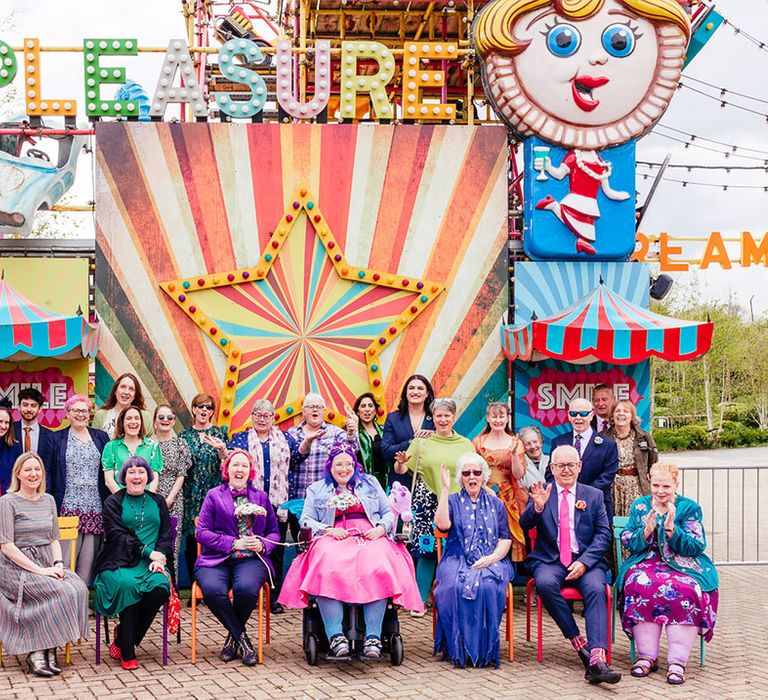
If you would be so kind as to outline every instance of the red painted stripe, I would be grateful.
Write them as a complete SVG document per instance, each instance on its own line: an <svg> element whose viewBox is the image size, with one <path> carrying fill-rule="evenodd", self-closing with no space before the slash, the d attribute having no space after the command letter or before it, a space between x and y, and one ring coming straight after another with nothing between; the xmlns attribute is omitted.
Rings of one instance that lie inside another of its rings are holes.
<svg viewBox="0 0 768 700"><path fill-rule="evenodd" d="M256 206L256 215L258 230L258 248L263 251L269 240L269 235L283 215L285 207L285 196L283 181L284 176L281 149L281 126L277 124L252 124L247 126L247 135L252 176L253 195ZM257 259L256 250L252 258Z"/></svg>
<svg viewBox="0 0 768 700"><path fill-rule="evenodd" d="M58 320L52 320L47 323L49 343L49 347L52 349L64 347L67 341L67 333L66 320L62 319Z"/></svg>
<svg viewBox="0 0 768 700"><path fill-rule="evenodd" d="M353 177L357 145L358 125L344 125L324 126L316 125L312 128L319 129L322 137L321 148L319 203L323 210L327 222L340 246L345 247L350 204L354 182Z"/></svg>

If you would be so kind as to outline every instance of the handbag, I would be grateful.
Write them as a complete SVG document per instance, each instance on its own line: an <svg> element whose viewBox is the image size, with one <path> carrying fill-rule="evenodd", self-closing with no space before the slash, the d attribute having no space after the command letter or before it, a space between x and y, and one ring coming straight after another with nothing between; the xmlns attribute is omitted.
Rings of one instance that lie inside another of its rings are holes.
<svg viewBox="0 0 768 700"><path fill-rule="evenodd" d="M171 635L177 634L180 626L180 601L173 581L168 571L164 570L163 572L170 584L170 595L167 604L167 610L168 630Z"/></svg>

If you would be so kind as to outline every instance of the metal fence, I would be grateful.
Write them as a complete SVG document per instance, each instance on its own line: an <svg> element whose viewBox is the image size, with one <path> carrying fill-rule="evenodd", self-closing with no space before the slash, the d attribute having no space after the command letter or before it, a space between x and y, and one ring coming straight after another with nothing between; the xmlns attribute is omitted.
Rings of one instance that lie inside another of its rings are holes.
<svg viewBox="0 0 768 700"><path fill-rule="evenodd" d="M764 484L768 484L768 467L752 466L714 467L682 467L680 474L680 490L682 494L697 501L702 509L707 542L707 553L717 565L745 565L768 564L768 533L761 533L762 522L768 521L768 515L760 511L766 507L766 494L760 493Z"/></svg>

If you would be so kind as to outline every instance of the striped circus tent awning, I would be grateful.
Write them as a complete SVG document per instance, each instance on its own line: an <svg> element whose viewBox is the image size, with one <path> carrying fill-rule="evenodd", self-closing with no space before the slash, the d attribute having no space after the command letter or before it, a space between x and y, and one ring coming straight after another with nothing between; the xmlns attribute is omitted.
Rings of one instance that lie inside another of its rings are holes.
<svg viewBox="0 0 768 700"><path fill-rule="evenodd" d="M586 364L599 361L615 364L631 364L655 356L672 361L693 360L705 354L711 346L714 323L668 318L633 304L606 286L601 279L600 283L586 295L567 308L547 318L537 319L534 315L529 323L501 327L503 351L509 360L521 359L534 361L552 359L578 364Z"/></svg>
<svg viewBox="0 0 768 700"><path fill-rule="evenodd" d="M66 316L49 311L36 305L16 291L5 279L0 279L0 360L11 361L27 361L42 357L55 357L61 359L74 359L87 356L94 358L97 354L101 332L100 324L89 324L81 314Z"/></svg>

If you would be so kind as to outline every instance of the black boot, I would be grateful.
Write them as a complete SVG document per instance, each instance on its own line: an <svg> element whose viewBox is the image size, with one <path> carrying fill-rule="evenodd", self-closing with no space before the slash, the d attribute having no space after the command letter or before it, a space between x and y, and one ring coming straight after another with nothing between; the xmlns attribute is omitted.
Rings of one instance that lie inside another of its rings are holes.
<svg viewBox="0 0 768 700"><path fill-rule="evenodd" d="M45 655L47 663L47 666L54 675L58 675L62 673L62 669L60 667L58 663L57 654L57 650L55 647L50 649L45 650Z"/></svg>
<svg viewBox="0 0 768 700"><path fill-rule="evenodd" d="M238 641L239 646L242 657L243 664L247 666L252 666L258 664L258 657L246 632L244 632Z"/></svg>
<svg viewBox="0 0 768 700"><path fill-rule="evenodd" d="M228 634L224 645L219 655L220 660L226 663L230 662L237 658L238 652L238 645L230 633Z"/></svg>
<svg viewBox="0 0 768 700"><path fill-rule="evenodd" d="M590 656L589 651L585 648L581 648L583 649L578 650L578 654L579 658L584 666L585 670L589 670L590 662Z"/></svg>
<svg viewBox="0 0 768 700"><path fill-rule="evenodd" d="M46 654L44 650L30 652L26 658L27 667L26 672L42 677L51 677L55 674L48 668L46 660Z"/></svg>
<svg viewBox="0 0 768 700"><path fill-rule="evenodd" d="M591 664L588 668L585 674L585 679L591 684L607 683L612 684L618 683L621 679L622 675L621 673L610 668L605 662L598 660L595 664Z"/></svg>

